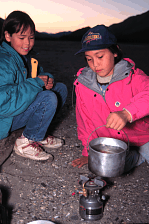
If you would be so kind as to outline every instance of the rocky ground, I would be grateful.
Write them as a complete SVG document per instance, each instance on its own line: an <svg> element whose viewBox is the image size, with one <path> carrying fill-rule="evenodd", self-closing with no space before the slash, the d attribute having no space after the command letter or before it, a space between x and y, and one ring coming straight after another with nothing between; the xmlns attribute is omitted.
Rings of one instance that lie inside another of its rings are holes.
<svg viewBox="0 0 149 224"><path fill-rule="evenodd" d="M0 179L0 186L3 197L3 204L6 208L8 212L9 224L24 224L36 220L49 220L59 224L64 224L68 223L73 224L88 223L87 221L82 220L79 214L79 195L73 193L82 189L78 182L81 175L87 176L91 174L88 169L87 165L82 168L73 168L70 162L76 158L80 157L82 149L81 143L77 138L77 127L75 117L75 107L71 105L75 103L75 95L72 100L72 85L76 72L81 66L85 66L85 62L83 56L74 56L74 54L80 47L79 42L60 42L36 41L35 50L39 51L39 60L43 66L45 71L49 71L55 76L57 81L62 81L67 85L69 93L67 101L63 109L49 129L49 133L63 139L65 144L60 149L53 149L49 152L54 156L52 161L39 162L23 158L17 155L13 152L1 168ZM90 223L108 224L133 223L149 223L149 165L144 163L129 173L116 178L106 178L107 185L103 189L102 194L106 196L106 200L104 204L104 210L102 219L95 221L91 221ZM138 67L142 69L149 74L149 67L148 63L149 53L149 45L129 45L121 44L125 57L129 57L135 61ZM22 130L13 133L4 143L0 145L1 149L6 148L7 152L12 150L15 139L21 134Z"/></svg>

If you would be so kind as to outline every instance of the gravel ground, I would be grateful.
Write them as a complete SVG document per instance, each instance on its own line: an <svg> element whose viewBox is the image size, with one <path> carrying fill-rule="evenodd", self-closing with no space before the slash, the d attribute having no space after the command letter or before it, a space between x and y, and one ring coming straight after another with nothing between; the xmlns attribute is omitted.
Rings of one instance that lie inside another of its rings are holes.
<svg viewBox="0 0 149 224"><path fill-rule="evenodd" d="M83 56L74 57L74 53L79 49L80 45L76 42L49 42L37 41L35 48L40 52L39 59L43 66L45 71L48 70L55 75L56 79L66 83L69 93L66 104L49 129L49 133L51 133L55 136L63 139L65 144L60 148L47 151L53 155L53 161L39 162L23 158L17 155L13 152L3 165L1 169L0 178L0 186L3 196L3 205L8 209L9 224L24 224L36 220L49 220L59 224L64 224L68 223L73 224L88 223L87 221L82 220L79 214L79 194L71 195L77 190L83 190L78 182L81 174L87 177L90 174L87 165L79 169L71 167L71 161L81 156L82 147L81 143L77 138L77 127L75 117L75 109L72 105L72 84L74 79L74 75L80 67L85 65ZM89 223L110 224L129 223L149 223L149 165L144 163L129 173L120 177L110 178L105 178L107 184L101 193L107 197L104 207L103 218ZM145 72L149 74L149 67L147 63L149 49L149 45L124 45L123 43L122 48L125 54L137 62L138 67L142 68ZM12 151L14 140L22 133L22 129L11 134L8 140L10 147L3 146ZM145 60L142 59L144 55Z"/></svg>

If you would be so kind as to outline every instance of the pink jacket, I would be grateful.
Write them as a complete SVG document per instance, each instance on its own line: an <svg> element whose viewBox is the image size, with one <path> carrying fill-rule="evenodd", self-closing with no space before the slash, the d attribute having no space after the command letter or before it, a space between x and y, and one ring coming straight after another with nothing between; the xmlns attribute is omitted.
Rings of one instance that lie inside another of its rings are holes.
<svg viewBox="0 0 149 224"><path fill-rule="evenodd" d="M113 76L106 90L105 99L102 95L96 81L96 75L90 68L86 67L79 70L77 74L77 78L74 83L76 94L76 117L78 128L77 127L78 135L78 139L81 140L84 147L82 154L84 156L88 155L87 149L88 147L87 143L93 139L99 137L110 137L122 140L123 141L128 142L127 135L128 136L130 144L131 145L141 146L149 141L149 78L143 71L139 69L135 69L135 65L133 61L129 59L124 59L115 65L114 72ZM102 127L93 132L97 127L101 126L106 124L106 120L110 112L120 111L124 108L130 112L132 116L132 122L127 124L123 129L125 133L123 131L118 131L104 127ZM90 136L91 132L93 134Z"/></svg>

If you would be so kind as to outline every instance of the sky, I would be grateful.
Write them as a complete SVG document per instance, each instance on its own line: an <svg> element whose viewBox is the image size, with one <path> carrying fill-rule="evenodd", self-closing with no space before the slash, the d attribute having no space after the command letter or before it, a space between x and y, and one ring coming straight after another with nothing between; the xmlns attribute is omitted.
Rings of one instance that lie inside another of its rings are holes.
<svg viewBox="0 0 149 224"><path fill-rule="evenodd" d="M0 17L4 19L14 10L20 10L26 12L32 18L35 23L37 31L41 32L56 33L64 31L74 31L81 28L88 26L92 27L99 24L103 24L109 26L115 23L121 22L129 17L141 14L149 10L149 0L21 0L17 1L13 0L0 0Z"/></svg>

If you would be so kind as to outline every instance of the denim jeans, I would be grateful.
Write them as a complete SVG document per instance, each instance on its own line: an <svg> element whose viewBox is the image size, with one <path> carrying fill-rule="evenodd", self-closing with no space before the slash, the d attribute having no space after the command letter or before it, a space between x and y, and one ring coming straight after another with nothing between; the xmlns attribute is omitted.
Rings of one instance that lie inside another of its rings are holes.
<svg viewBox="0 0 149 224"><path fill-rule="evenodd" d="M127 151L126 156L124 172L128 172L129 171L136 166L138 166L142 164L142 163L146 161L149 165L149 142L147 142L147 143L139 147L134 147L136 146L131 147L130 145L130 149L131 150Z"/></svg>
<svg viewBox="0 0 149 224"><path fill-rule="evenodd" d="M25 127L24 132L23 130L23 135L30 140L36 141L40 141L44 139L45 135L50 124L57 110L61 108L64 104L66 100L67 96L67 87L62 83L56 83L52 89L50 90L45 90L39 93L38 94L36 98L30 106L22 113L14 117L12 125L11 130L12 131Z"/></svg>

